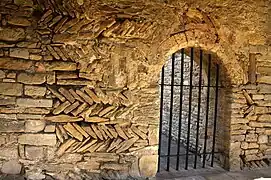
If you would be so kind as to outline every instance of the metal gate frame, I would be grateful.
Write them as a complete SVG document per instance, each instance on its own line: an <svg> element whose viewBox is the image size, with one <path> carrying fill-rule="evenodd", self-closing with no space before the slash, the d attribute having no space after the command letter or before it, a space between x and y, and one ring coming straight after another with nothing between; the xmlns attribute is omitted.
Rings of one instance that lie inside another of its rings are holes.
<svg viewBox="0 0 271 180"><path fill-rule="evenodd" d="M199 86L193 86L192 82L193 80L193 74L194 52L194 48L190 48L190 78L189 85L184 85L183 72L184 74L184 59L185 49L181 49L181 83L178 85L174 85L174 78L175 52L172 56L171 84L165 84L164 79L165 71L163 66L161 76L161 84L159 84L161 87L160 113L160 118L159 141L159 148L158 153L159 157L158 162L158 172L160 172L161 168L160 166L161 158L166 157L167 161L166 171L169 171L170 165L170 157L177 157L175 170L179 170L180 164L180 157L185 155L185 162L184 169L187 170L188 168L188 156L194 156L194 164L193 168L196 169L197 167L197 155L203 155L202 164L202 168L206 168L206 155L211 153L211 168L214 164L214 155L220 152L215 152L216 130L217 122L218 100L219 87L219 65L215 64L216 70L215 86L211 86L211 63L212 59L211 54L208 54L208 70L207 86L202 85L203 54L203 50L200 50L199 59L200 60L199 67ZM168 145L168 149L167 154L161 154L161 142L162 130L163 110L164 86L171 86L170 103L170 110L169 128ZM189 86L189 107L187 137L186 142L187 140L186 154L180 154L180 147L181 125L182 111L183 87L185 86ZM173 109L174 87L175 86L180 86L180 98L179 121L177 147L177 154L171 154L172 127ZM196 137L196 149L195 153L189 153L190 133L191 118L192 96L192 88L195 87L199 87L198 98L197 120ZM204 143L203 148L203 153L198 154L199 126L200 115L201 97L201 87L207 87L207 95L205 124ZM212 149L210 153L206 151L207 141L207 132L209 111L210 97L210 87L215 87L215 98L214 121L212 145Z"/></svg>

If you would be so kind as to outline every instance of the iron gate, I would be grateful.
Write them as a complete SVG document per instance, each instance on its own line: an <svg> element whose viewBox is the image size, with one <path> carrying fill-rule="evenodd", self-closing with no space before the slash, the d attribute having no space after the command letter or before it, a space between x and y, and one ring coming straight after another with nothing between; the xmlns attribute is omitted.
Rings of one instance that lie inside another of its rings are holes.
<svg viewBox="0 0 271 180"><path fill-rule="evenodd" d="M160 103L160 121L159 144L159 161L158 172L165 170L169 172L171 168L176 170L203 167L209 166L213 167L215 155L220 152L215 152L217 124L218 118L218 96L220 87L219 84L219 65L212 62L212 55L203 53L200 49L196 55L193 47L188 49L183 49L178 53L174 53L168 66L172 66L167 71L172 71L167 74L164 66L161 73L160 88L160 94L161 98ZM178 67L178 73L176 73L176 63ZM206 77L204 80L203 73L205 73ZM197 58L197 64L193 61ZM190 55L186 57L185 53ZM184 96L186 92L188 96ZM202 66L206 67L204 70Z"/></svg>

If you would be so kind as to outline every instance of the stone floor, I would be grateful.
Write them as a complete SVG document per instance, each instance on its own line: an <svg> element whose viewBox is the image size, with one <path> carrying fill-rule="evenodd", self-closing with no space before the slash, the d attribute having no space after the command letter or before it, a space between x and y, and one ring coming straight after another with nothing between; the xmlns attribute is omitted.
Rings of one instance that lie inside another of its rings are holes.
<svg viewBox="0 0 271 180"><path fill-rule="evenodd" d="M178 172L174 172L166 173L167 172L157 174L156 178L153 179L158 180L252 180L260 178L265 178L262 180L271 180L271 167L267 168L254 170L250 170L235 172L229 172L221 169L211 168L196 170L190 170L186 172L182 171Z"/></svg>

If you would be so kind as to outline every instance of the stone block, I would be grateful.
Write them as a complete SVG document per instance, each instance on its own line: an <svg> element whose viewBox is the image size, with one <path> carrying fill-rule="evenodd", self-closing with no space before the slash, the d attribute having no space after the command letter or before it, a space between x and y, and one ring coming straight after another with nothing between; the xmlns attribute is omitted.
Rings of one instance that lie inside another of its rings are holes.
<svg viewBox="0 0 271 180"><path fill-rule="evenodd" d="M24 94L28 96L35 96L33 97L38 96L45 96L46 92L46 87L35 86L25 85L24 90Z"/></svg>
<svg viewBox="0 0 271 180"><path fill-rule="evenodd" d="M25 146L25 155L27 159L32 160L42 160L44 157L44 152L43 147L31 146Z"/></svg>
<svg viewBox="0 0 271 180"><path fill-rule="evenodd" d="M250 142L257 142L258 136L257 134L247 134L246 137L245 141Z"/></svg>
<svg viewBox="0 0 271 180"><path fill-rule="evenodd" d="M16 99L15 97L0 97L0 105L15 105Z"/></svg>
<svg viewBox="0 0 271 180"><path fill-rule="evenodd" d="M258 143L263 144L268 143L268 136L266 135L259 135L258 139Z"/></svg>
<svg viewBox="0 0 271 180"><path fill-rule="evenodd" d="M86 162L80 162L76 164L79 169L88 170L96 170L100 169L100 163L93 161L88 161Z"/></svg>
<svg viewBox="0 0 271 180"><path fill-rule="evenodd" d="M1 172L5 174L20 174L22 167L22 166L19 162L18 160L10 160L10 161L3 163L3 165L1 169Z"/></svg>
<svg viewBox="0 0 271 180"><path fill-rule="evenodd" d="M1 83L0 81L0 94L4 95L17 96L21 96L23 91L23 85L18 83L7 83L3 82Z"/></svg>
<svg viewBox="0 0 271 180"><path fill-rule="evenodd" d="M17 159L19 157L18 150L18 146L16 145L8 145L4 146L1 146L0 149L0 158L3 159L9 160L13 159Z"/></svg>
<svg viewBox="0 0 271 180"><path fill-rule="evenodd" d="M18 98L16 101L17 106L24 107L52 107L53 103L52 99L39 99L23 98Z"/></svg>
<svg viewBox="0 0 271 180"><path fill-rule="evenodd" d="M24 122L22 121L16 121L2 120L0 124L0 132L24 132Z"/></svg>
<svg viewBox="0 0 271 180"><path fill-rule="evenodd" d="M264 99L264 95L262 94L253 94L252 97L253 100L260 100Z"/></svg>
<svg viewBox="0 0 271 180"><path fill-rule="evenodd" d="M46 80L46 74L41 74L37 73L33 74L27 73L20 73L17 77L17 81L25 84L41 84L45 82Z"/></svg>
<svg viewBox="0 0 271 180"><path fill-rule="evenodd" d="M18 137L18 142L21 144L33 145L38 146L52 146L56 145L56 135L54 134L23 134Z"/></svg>
<svg viewBox="0 0 271 180"><path fill-rule="evenodd" d="M11 48L10 51L10 57L20 58L25 59L29 59L29 52L27 48Z"/></svg>
<svg viewBox="0 0 271 180"><path fill-rule="evenodd" d="M150 125L148 129L148 137L149 145L157 145L158 143L159 135L158 130L159 132L158 126L152 125Z"/></svg>
<svg viewBox="0 0 271 180"><path fill-rule="evenodd" d="M26 36L24 29L20 28L10 28L2 27L0 31L0 41L11 41L9 42L23 40Z"/></svg>
<svg viewBox="0 0 271 180"><path fill-rule="evenodd" d="M122 171L127 172L129 168L129 164L128 163L124 164L114 163L104 163L101 167L100 169L113 170L118 171Z"/></svg>
<svg viewBox="0 0 271 180"><path fill-rule="evenodd" d="M62 155L57 161L61 163L71 163L73 164L82 160L83 156L82 154L72 153L69 153Z"/></svg>
<svg viewBox="0 0 271 180"><path fill-rule="evenodd" d="M254 110L255 114L264 114L268 112L268 108L266 107L258 107L256 106Z"/></svg>
<svg viewBox="0 0 271 180"><path fill-rule="evenodd" d="M28 119L32 119L30 120L37 119L43 119L44 116L39 114L17 114L17 119L24 119L22 120Z"/></svg>
<svg viewBox="0 0 271 180"><path fill-rule="evenodd" d="M265 122L271 122L271 115L269 114L264 114L260 116L259 115L258 121Z"/></svg>
<svg viewBox="0 0 271 180"><path fill-rule="evenodd" d="M258 84L259 93L261 93L266 94L264 93L268 94L271 94L271 85L264 84L260 84L259 86Z"/></svg>
<svg viewBox="0 0 271 180"><path fill-rule="evenodd" d="M45 132L55 132L56 126L54 125L46 125L44 131Z"/></svg>
<svg viewBox="0 0 271 180"><path fill-rule="evenodd" d="M141 176L146 177L154 177L156 175L158 166L157 167L158 163L158 155L150 155L146 156L142 156L139 160L139 168Z"/></svg>
<svg viewBox="0 0 271 180"><path fill-rule="evenodd" d="M31 61L18 59L14 58L4 57L0 57L0 68L11 70L27 70L31 68L33 64L33 62Z"/></svg>
<svg viewBox="0 0 271 180"><path fill-rule="evenodd" d="M27 120L25 123L25 132L38 132L43 131L43 128L44 130L46 123L45 125L45 121L41 120Z"/></svg>
<svg viewBox="0 0 271 180"><path fill-rule="evenodd" d="M4 119L15 120L17 119L16 114L0 114L0 119Z"/></svg>
<svg viewBox="0 0 271 180"><path fill-rule="evenodd" d="M29 7L33 6L33 1L31 0L14 0L14 4L18 5L19 6L31 6Z"/></svg>
<svg viewBox="0 0 271 180"><path fill-rule="evenodd" d="M36 65L40 69L42 70L40 71L73 71L77 70L77 64L73 62L66 62L54 61L52 62L37 62Z"/></svg>
<svg viewBox="0 0 271 180"><path fill-rule="evenodd" d="M2 79L6 77L5 72L1 70L0 71L0 79Z"/></svg>
<svg viewBox="0 0 271 180"><path fill-rule="evenodd" d="M258 78L257 77L257 81L258 83L271 84L271 76L262 76Z"/></svg>

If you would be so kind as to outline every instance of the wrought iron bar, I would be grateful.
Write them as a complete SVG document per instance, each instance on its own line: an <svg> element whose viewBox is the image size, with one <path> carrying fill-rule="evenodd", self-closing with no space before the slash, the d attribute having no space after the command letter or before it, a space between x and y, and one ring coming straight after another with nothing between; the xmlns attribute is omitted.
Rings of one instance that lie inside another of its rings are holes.
<svg viewBox="0 0 271 180"><path fill-rule="evenodd" d="M168 149L168 155L170 155L171 151L171 142L172 126L173 110L173 106L174 90L174 86L172 86L171 87L171 91L170 108L170 112L169 127L169 131L168 144L169 142ZM172 67L171 80L171 84L173 85L174 83L174 73L175 57L175 52L172 56ZM170 157L168 157L167 160L167 171L169 171L170 161Z"/></svg>
<svg viewBox="0 0 271 180"><path fill-rule="evenodd" d="M165 70L164 66L163 66L161 74L161 87L160 98L161 96L160 105L160 122L159 126L160 124L159 129L159 147L158 152L159 156L158 161L158 173L160 170L160 162L161 152L162 136L162 128L163 112L163 98L164 84L163 86L164 82L164 68Z"/></svg>
<svg viewBox="0 0 271 180"><path fill-rule="evenodd" d="M218 91L219 75L219 66L217 63L216 68L216 84L215 99L215 103L214 118L214 122L213 137L212 152L211 163L211 167L213 167L214 159L215 144L216 136L216 129L217 119L218 103Z"/></svg>
<svg viewBox="0 0 271 180"><path fill-rule="evenodd" d="M198 110L197 119L196 136L196 144L195 146L196 152L194 160L194 169L196 169L197 165L197 155L198 157L197 153L198 151L199 131L200 114L201 102L201 93L202 77L202 64L203 56L203 52L204 51L200 50L200 64L199 71L200 69L199 76L199 82L198 99Z"/></svg>
<svg viewBox="0 0 271 180"><path fill-rule="evenodd" d="M175 84L173 86L179 86L190 87L191 85L190 84L188 85L183 85L185 84L181 85ZM172 86L171 84L164 84L164 86ZM201 85L201 87L209 87L205 85L204 85ZM220 88L226 88L223 86L217 86ZM210 84L209 88L210 87L216 88L216 86L211 86ZM193 88L196 87L200 87L198 86L192 85ZM159 85L161 85L160 83Z"/></svg>
<svg viewBox="0 0 271 180"><path fill-rule="evenodd" d="M194 49L192 48L191 47L190 63L190 80L189 97L189 103L188 118L188 122L187 135L187 139L186 144L187 142L186 152L187 156L186 157L185 165L185 169L188 169L188 155L189 151L190 137L190 132L191 116L192 100L192 87L193 73L193 69L194 53Z"/></svg>
<svg viewBox="0 0 271 180"><path fill-rule="evenodd" d="M179 116L178 131L177 148L177 156L178 154L176 164L176 170L179 170L179 164L180 144L181 131L182 125L182 108L183 86L183 80L184 64L184 49L181 49L181 74L180 91L180 101Z"/></svg>
<svg viewBox="0 0 271 180"><path fill-rule="evenodd" d="M207 90L207 95L206 110L206 114L205 131L204 141L203 158L203 163L202 167L204 168L205 167L206 155L207 138L208 128L208 123L209 111L209 107L210 93L209 95L210 91L210 84L211 68L211 54L209 54L208 57L208 78L207 83L208 85Z"/></svg>
<svg viewBox="0 0 271 180"><path fill-rule="evenodd" d="M173 157L182 156L186 156L186 152L185 154L181 154L177 155L176 154L172 155L173 154L169 155L167 155L163 154L165 155L160 155L160 157L169 157L167 156ZM192 153L187 154L190 156L194 156L196 154ZM222 152L214 152L214 154L222 154ZM197 154L198 156L203 155L203 153L199 153ZM212 152L207 152L204 154L212 154Z"/></svg>

